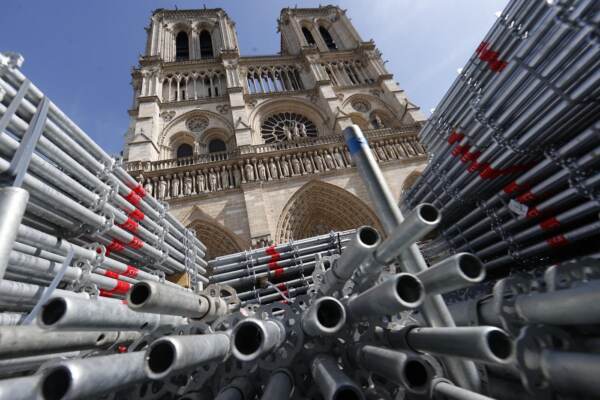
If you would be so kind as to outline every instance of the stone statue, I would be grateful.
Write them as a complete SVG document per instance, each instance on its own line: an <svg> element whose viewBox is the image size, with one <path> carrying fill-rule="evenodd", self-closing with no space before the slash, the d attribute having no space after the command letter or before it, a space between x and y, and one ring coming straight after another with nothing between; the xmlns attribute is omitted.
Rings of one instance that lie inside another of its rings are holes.
<svg viewBox="0 0 600 400"><path fill-rule="evenodd" d="M161 179L159 182L158 191L158 195L160 200L164 200L166 195L167 189L167 183L166 181Z"/></svg>
<svg viewBox="0 0 600 400"><path fill-rule="evenodd" d="M198 171L197 178L197 187L198 193L201 193L205 191L205 177L203 172L202 171Z"/></svg>
<svg viewBox="0 0 600 400"><path fill-rule="evenodd" d="M255 179L255 177L253 165L250 164L248 160L245 166L245 168L246 178L248 182L256 180Z"/></svg>
<svg viewBox="0 0 600 400"><path fill-rule="evenodd" d="M300 137L299 128L298 123L295 123L293 129L293 138L296 139Z"/></svg>
<svg viewBox="0 0 600 400"><path fill-rule="evenodd" d="M310 156L305 156L303 162L306 173L310 174L311 173L313 172L313 168L312 163L310 159Z"/></svg>
<svg viewBox="0 0 600 400"><path fill-rule="evenodd" d="M227 170L226 166L222 166L221 174L221 182L223 190L224 190L231 187L230 186L229 174Z"/></svg>
<svg viewBox="0 0 600 400"><path fill-rule="evenodd" d="M320 172L324 171L324 165L323 160L320 154L319 153L315 153L314 157L315 169L316 171L320 171Z"/></svg>
<svg viewBox="0 0 600 400"><path fill-rule="evenodd" d="M343 150L346 160L348 160L349 163L352 164L352 160L349 152L347 146L345 146Z"/></svg>
<svg viewBox="0 0 600 400"><path fill-rule="evenodd" d="M234 165L233 170L233 175L234 183L234 187L239 187L241 183L241 173L238 167Z"/></svg>
<svg viewBox="0 0 600 400"><path fill-rule="evenodd" d="M174 177L172 181L171 187L172 189L172 197L178 197L180 194L180 182L178 177Z"/></svg>
<svg viewBox="0 0 600 400"><path fill-rule="evenodd" d="M333 158L330 153L326 150L324 152L324 158L326 166L330 169L335 169L335 164Z"/></svg>
<svg viewBox="0 0 600 400"><path fill-rule="evenodd" d="M399 158L404 158L408 157L408 156L405 150L400 142L396 142L394 145L395 149L399 156Z"/></svg>
<svg viewBox="0 0 600 400"><path fill-rule="evenodd" d="M384 142L384 149L389 160L390 159L396 159L398 158L396 154L396 152L393 145L391 141L390 142L389 140Z"/></svg>
<svg viewBox="0 0 600 400"><path fill-rule="evenodd" d="M289 141L292 140L292 134L289 127L285 124L284 124L283 128L283 132L286 139L287 140Z"/></svg>
<svg viewBox="0 0 600 400"><path fill-rule="evenodd" d="M260 160L257 166L259 180L266 181L267 179L266 172L266 168L264 165L262 160Z"/></svg>
<svg viewBox="0 0 600 400"><path fill-rule="evenodd" d="M300 162L299 161L296 157L293 157L291 161L292 165L292 170L294 175L298 175L301 174Z"/></svg>
<svg viewBox="0 0 600 400"><path fill-rule="evenodd" d="M338 167L341 168L345 167L345 165L342 154L339 152L337 148L334 150L333 156L335 160Z"/></svg>
<svg viewBox="0 0 600 400"><path fill-rule="evenodd" d="M210 190L211 192L214 191L218 190L217 183L217 176L213 168L210 168L209 173L209 178Z"/></svg>
<svg viewBox="0 0 600 400"><path fill-rule="evenodd" d="M183 193L187 196L192 194L192 188L193 190L192 183L192 179L189 175L189 172L186 172L184 180Z"/></svg>
<svg viewBox="0 0 600 400"><path fill-rule="evenodd" d="M307 137L307 134L306 127L304 123L300 123L299 126L299 133L300 137Z"/></svg>
<svg viewBox="0 0 600 400"><path fill-rule="evenodd" d="M378 114L374 114L373 123L374 127L377 128L383 128L385 127L382 120L381 119Z"/></svg>
<svg viewBox="0 0 600 400"><path fill-rule="evenodd" d="M387 156L383 148L383 145L379 144L378 144L376 148L376 151L378 156L381 161L387 161Z"/></svg>
<svg viewBox="0 0 600 400"><path fill-rule="evenodd" d="M272 158L271 157L269 164L269 171L272 179L277 179L279 178L278 173L277 166Z"/></svg>
<svg viewBox="0 0 600 400"><path fill-rule="evenodd" d="M153 194L153 186L150 180L147 180L144 186L144 190L148 195L152 196Z"/></svg>
<svg viewBox="0 0 600 400"><path fill-rule="evenodd" d="M284 160L281 160L280 164L283 176L286 177L290 176L290 174L289 165L287 160L283 159Z"/></svg>
<svg viewBox="0 0 600 400"><path fill-rule="evenodd" d="M402 143L402 147L405 149L409 156L413 156L417 154L416 153L412 147L408 142L404 141Z"/></svg>

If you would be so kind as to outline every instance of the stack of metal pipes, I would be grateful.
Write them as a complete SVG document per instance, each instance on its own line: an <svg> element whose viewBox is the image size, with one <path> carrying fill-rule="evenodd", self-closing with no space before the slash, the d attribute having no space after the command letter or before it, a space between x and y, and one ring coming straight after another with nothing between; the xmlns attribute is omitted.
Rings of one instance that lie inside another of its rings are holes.
<svg viewBox="0 0 600 400"><path fill-rule="evenodd" d="M321 257L337 254L344 250L355 230L333 232L327 234L285 243L222 256L209 261L208 266L210 273L209 282L222 285L227 285L235 288L242 305L255 304L267 304L274 301L282 300L287 301L299 295L305 294L312 283L312 276L317 260Z"/></svg>
<svg viewBox="0 0 600 400"><path fill-rule="evenodd" d="M407 210L423 202L430 202L441 210L443 217L437 238L421 246L427 257L432 260L454 252L469 251L480 257L489 271L498 277L506 276L515 264L525 268L544 265L597 251L600 232L598 192L600 151L600 101L600 53L597 2L584 0L547 2L511 1L461 72L421 132L420 137L430 153L431 161L412 189L404 195L400 205Z"/></svg>
<svg viewBox="0 0 600 400"><path fill-rule="evenodd" d="M132 285L140 281L150 281L173 287L181 287L165 279L171 275L185 273L192 279L192 289L200 290L208 281L206 275L205 246L187 229L167 212L166 206L145 193L142 187L20 72L21 56L14 54L0 54L0 173L3 179L0 194L0 292L0 322L4 325L30 323L39 312L39 306L52 295L67 295L82 298L98 297L123 299Z"/></svg>
<svg viewBox="0 0 600 400"><path fill-rule="evenodd" d="M548 259L529 260L539 273L526 275L517 263L486 264L474 252L440 250L429 264L416 243L448 228L447 221L458 221L462 202L481 195L485 202L512 180L503 163L485 166L477 181L485 185L469 189L462 200L444 184L439 201L405 203L406 213L397 205L363 133L355 124L343 130L348 149L384 232L368 227L225 256L211 262L212 283L202 290L183 290L151 272L175 273L179 262L187 272L202 277L201 248L185 229L172 242L167 239L177 227L162 210L158 225L166 231L162 248L142 235L134 240L114 228L123 195L129 196L134 184L121 177L120 169L111 165L95 179L112 181L110 195L96 207L82 206L89 181L81 181L66 157L58 169L53 146L94 176L86 154L94 160L103 159L56 111L11 111L12 104L38 104L41 97L27 91L19 100L18 58L3 56L0 83L5 81L0 120L3 136L19 143L16 151L2 141L2 159L10 160L3 176L12 186L0 196L0 260L3 273L19 279L37 279L37 283L12 281L17 287L0 298L7 304L31 309L23 320L5 312L3 320L20 325L0 327L0 399L143 399L290 400L437 399L479 400L500 399L594 399L600 392L600 330L600 255L597 248L585 257L578 257L563 244L571 236L551 240L557 259L575 259L548 267ZM504 28L513 31L506 41L517 49L540 32L559 34L565 22L571 35L598 21L598 5L587 1L534 2L511 0L496 26L476 55L497 76L511 70L515 58L497 54L494 48ZM588 164L582 155L597 136L583 114L562 108L562 117L574 119L564 130L550 130L544 135L560 147L545 152L565 158L564 168ZM124 299L102 296L100 285L87 276L129 266L134 260L146 263L135 267L149 275L133 277ZM533 47L573 51L570 63L560 65L565 77L578 62L575 37L566 43L545 36ZM596 175L583 168L552 189L556 193L567 186L578 190L570 196L588 195L581 183ZM486 283L494 285L486 295L448 304L444 297ZM545 164L541 158L525 173L554 175L554 158ZM508 143L493 135L495 146L514 145L527 126L522 126ZM162 250L163 257L154 260L150 253L135 258L145 246ZM531 125L546 118L554 127L553 110L529 118ZM568 100L578 97L555 82L551 86ZM182 246L195 249L182 260L172 250ZM524 153L506 160L529 162L536 157ZM67 178L78 184L79 199L65 184ZM37 131L40 136L28 154L29 137ZM22 272L25 267L34 272L48 267L46 276ZM443 102L438 111L447 119L454 117L441 111L455 100ZM141 208L153 201L147 196L134 202ZM490 240L483 232L466 241ZM100 230L92 215L107 219ZM537 105L536 91L525 109ZM303 291L283 293L288 284ZM510 96L512 92L500 86L496 92ZM524 93L531 86L514 81ZM595 44L598 36L590 35L586 45ZM277 293L255 294L256 290L273 290ZM451 180L460 185L460 170ZM39 115L46 124L37 130ZM491 154L481 162L498 160ZM495 179L506 180L497 189ZM594 77L583 72L584 81Z"/></svg>

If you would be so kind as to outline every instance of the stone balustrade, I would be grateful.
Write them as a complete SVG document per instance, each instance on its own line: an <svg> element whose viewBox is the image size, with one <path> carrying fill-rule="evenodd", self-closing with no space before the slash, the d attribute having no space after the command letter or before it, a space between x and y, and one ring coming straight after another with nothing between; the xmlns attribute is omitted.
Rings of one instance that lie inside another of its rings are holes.
<svg viewBox="0 0 600 400"><path fill-rule="evenodd" d="M143 184L146 191L162 200L169 200L208 193L239 188L242 184L256 182L269 182L299 176L318 174L351 167L350 156L342 134L337 134L314 138L302 138L294 141L248 146L240 146L236 151L205 154L185 158L148 162L133 162L125 164L126 170L134 176ZM401 128L387 128L364 131L375 156L379 162L410 159L423 159L426 155L425 148L417 141L418 126L408 126Z"/></svg>

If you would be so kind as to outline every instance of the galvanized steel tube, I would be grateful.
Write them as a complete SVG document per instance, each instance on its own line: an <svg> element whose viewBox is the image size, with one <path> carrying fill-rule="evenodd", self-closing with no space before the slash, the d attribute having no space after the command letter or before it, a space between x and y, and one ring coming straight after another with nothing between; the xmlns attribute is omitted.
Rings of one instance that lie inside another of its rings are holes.
<svg viewBox="0 0 600 400"><path fill-rule="evenodd" d="M148 378L157 380L162 379L174 372L206 363L223 361L229 353L230 349L230 339L228 334L224 333L181 336L169 336L160 338L151 343L146 352L144 369Z"/></svg>

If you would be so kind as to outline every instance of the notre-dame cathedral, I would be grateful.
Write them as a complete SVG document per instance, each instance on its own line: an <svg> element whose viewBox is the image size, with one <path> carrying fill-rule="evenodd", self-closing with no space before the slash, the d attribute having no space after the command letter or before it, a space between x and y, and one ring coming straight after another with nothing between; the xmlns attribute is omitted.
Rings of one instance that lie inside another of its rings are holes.
<svg viewBox="0 0 600 400"><path fill-rule="evenodd" d="M241 56L234 23L223 9L154 10L148 27L145 53L132 73L133 101L123 155L128 171L143 184L147 192L169 203L171 212L187 226L194 228L199 238L207 245L209 258L247 249L365 225L380 226L362 182L353 166L341 132L352 123L362 127L396 198L413 183L427 161L425 149L418 143L416 136L425 118L387 70L373 41L363 41L344 10L332 5L316 8L284 8L277 23L281 38L281 52L275 55Z"/></svg>

